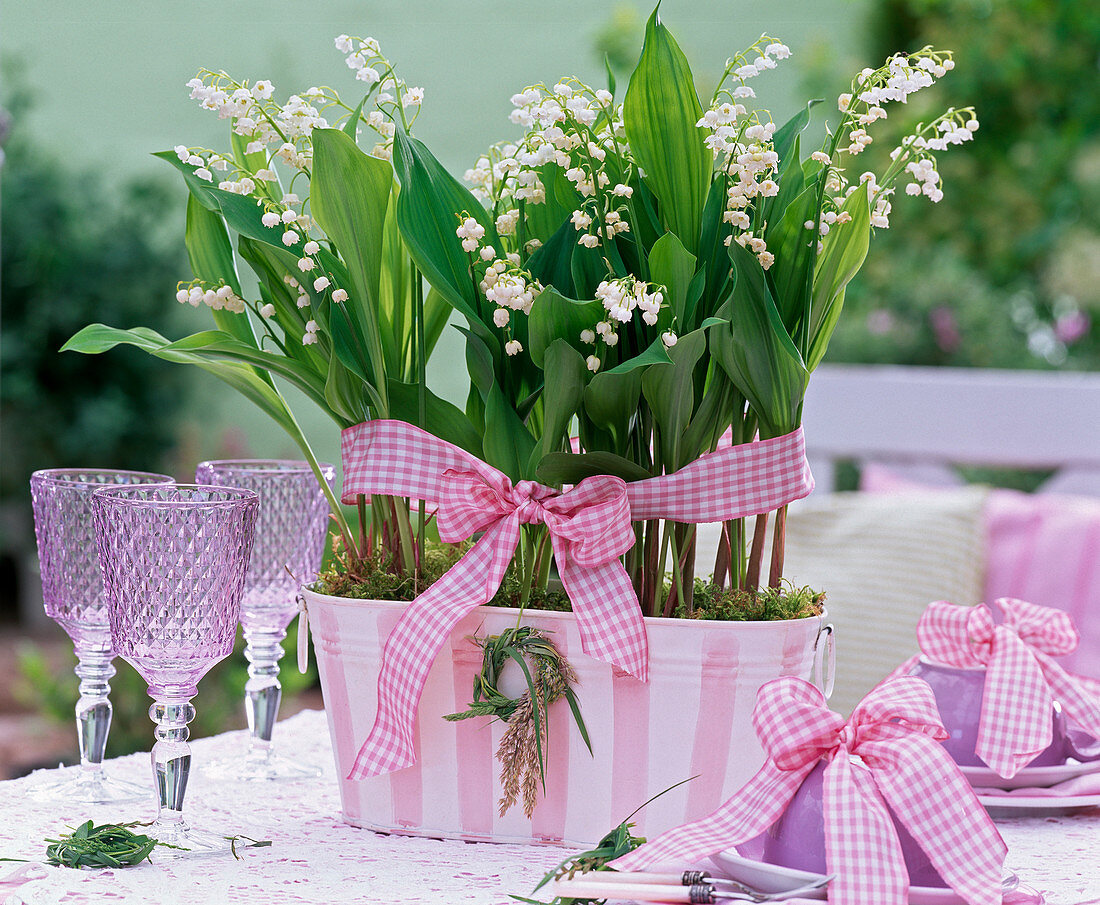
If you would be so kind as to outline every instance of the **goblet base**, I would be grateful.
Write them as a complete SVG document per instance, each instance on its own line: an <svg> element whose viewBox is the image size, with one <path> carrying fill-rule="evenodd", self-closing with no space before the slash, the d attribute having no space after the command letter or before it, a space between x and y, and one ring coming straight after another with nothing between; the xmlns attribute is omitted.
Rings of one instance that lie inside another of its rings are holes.
<svg viewBox="0 0 1100 905"><path fill-rule="evenodd" d="M90 805L110 804L147 799L151 797L151 791L148 787L110 777L101 771L87 771L77 766L62 771L60 778L51 781L32 785L27 791L30 796L39 799L63 799L68 802Z"/></svg>
<svg viewBox="0 0 1100 905"><path fill-rule="evenodd" d="M243 758L226 756L200 766L202 772L214 779L253 782L280 782L315 779L322 775L321 769L311 765L303 764L272 751L265 752L253 751L246 754Z"/></svg>
<svg viewBox="0 0 1100 905"><path fill-rule="evenodd" d="M151 853L152 860L210 856L230 854L234 848L233 837L220 835L210 831L191 827L185 822L169 822L156 821L146 828L140 828L141 832L161 843Z"/></svg>

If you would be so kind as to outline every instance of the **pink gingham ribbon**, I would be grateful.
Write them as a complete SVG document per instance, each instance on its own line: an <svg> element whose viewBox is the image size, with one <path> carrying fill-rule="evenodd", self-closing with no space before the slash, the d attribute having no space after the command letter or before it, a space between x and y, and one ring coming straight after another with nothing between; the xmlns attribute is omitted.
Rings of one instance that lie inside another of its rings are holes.
<svg viewBox="0 0 1100 905"><path fill-rule="evenodd" d="M969 905L1001 905L1001 867L1007 848L971 788L939 742L946 737L930 687L923 680L907 677L884 681L861 701L848 721L828 709L822 692L802 678L786 677L767 682L758 693L753 724L768 757L763 767L741 790L707 818L674 829L611 864L618 870L636 870L660 863L696 860L759 836L781 816L795 792L820 759L826 761L823 789L827 870L836 876L829 887L829 902L840 905L906 905L909 882L900 844L887 804L924 851L937 871ZM850 757L857 755L870 770L855 768Z"/></svg>
<svg viewBox="0 0 1100 905"><path fill-rule="evenodd" d="M416 710L430 667L455 625L472 609L487 602L497 591L517 546L521 524L546 524L560 575L575 612L584 652L646 681L648 672L648 643L639 603L619 557L635 542L631 520L665 519L693 523L723 521L772 510L807 495L813 489L801 430L775 439L726 448L700 458L674 474L628 483L614 476L591 476L564 493L529 480L513 485L506 475L465 451L405 422L377 419L342 431L343 501L352 504L358 494L382 494L421 499L436 509L440 539L453 544L484 530L482 538L450 570L408 606L386 642L378 682L378 708L370 735L361 748L348 778L361 779L411 766L416 760L413 733Z"/></svg>
<svg viewBox="0 0 1100 905"><path fill-rule="evenodd" d="M1059 701L1066 716L1100 739L1100 700L1052 658L1073 652L1080 638L1068 613L1011 598L1000 598L993 603L1004 615L998 625L989 606L961 607L942 600L929 605L917 627L919 646L928 658L952 666L966 668L983 667L987 670L975 751L984 762L1003 777L1011 777L1052 743L1052 702Z"/></svg>

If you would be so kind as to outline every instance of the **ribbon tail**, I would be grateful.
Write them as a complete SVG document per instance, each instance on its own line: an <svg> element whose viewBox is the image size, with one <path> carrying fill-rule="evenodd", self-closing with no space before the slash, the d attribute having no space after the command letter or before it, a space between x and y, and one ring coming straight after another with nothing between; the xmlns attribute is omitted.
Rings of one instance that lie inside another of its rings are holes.
<svg viewBox="0 0 1100 905"><path fill-rule="evenodd" d="M826 835L826 860L828 871L836 877L830 884L829 902L833 905L907 905L909 889L909 878L899 840L886 804L868 772L853 766L842 748L825 769L823 795Z"/></svg>
<svg viewBox="0 0 1100 905"><path fill-rule="evenodd" d="M1039 665L1055 698L1062 706L1067 718L1095 737L1100 739L1100 685L1094 688L1081 677L1071 675L1047 653L1032 648L1032 653Z"/></svg>
<svg viewBox="0 0 1100 905"><path fill-rule="evenodd" d="M993 647L988 666L975 751L980 758L1004 778L1010 778L1051 744L1053 699L1045 676L1031 649L1010 629L998 625L994 634ZM1005 747L1004 740L1010 740L1011 750Z"/></svg>
<svg viewBox="0 0 1100 905"><path fill-rule="evenodd" d="M743 788L714 812L701 820L669 830L641 847L610 863L618 871L632 871L671 861L694 861L752 839L764 832L784 811L790 799L814 766L816 760L791 771L780 770L770 759Z"/></svg>
<svg viewBox="0 0 1100 905"><path fill-rule="evenodd" d="M500 584L517 545L519 533L518 518L511 516L494 525L462 559L407 607L385 644L378 680L378 705L372 730L360 749L348 779L359 780L399 770L415 763L414 726L419 701L433 662L457 623L474 608L488 602Z"/></svg>
<svg viewBox="0 0 1100 905"><path fill-rule="evenodd" d="M565 545L553 536L554 548L560 575L576 616L584 653L621 669L643 682L648 680L648 638L639 602L624 567L617 559L597 567L580 567L572 560Z"/></svg>
<svg viewBox="0 0 1100 905"><path fill-rule="evenodd" d="M889 803L899 821L920 846L940 876L970 905L1000 905L1002 868L1007 847L970 786L959 773L954 763L940 745L927 737L895 737L865 743L860 750L872 766L874 782Z"/></svg>

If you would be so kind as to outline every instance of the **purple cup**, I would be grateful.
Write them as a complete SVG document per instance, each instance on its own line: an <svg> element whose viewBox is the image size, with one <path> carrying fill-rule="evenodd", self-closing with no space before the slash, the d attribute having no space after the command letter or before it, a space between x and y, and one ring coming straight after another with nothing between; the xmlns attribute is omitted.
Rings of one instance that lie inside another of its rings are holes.
<svg viewBox="0 0 1100 905"><path fill-rule="evenodd" d="M985 668L961 668L933 662L922 657L909 674L925 680L932 688L943 725L951 736L943 742L946 750L960 766L988 767L975 752L986 676ZM1052 708L1052 743L1035 757L1027 766L1032 767L1058 765L1063 764L1067 758L1066 731L1063 716L1058 708Z"/></svg>
<svg viewBox="0 0 1100 905"><path fill-rule="evenodd" d="M807 776L788 804L786 811L761 837L746 844L746 849L763 843L762 860L779 866L827 875L825 847L825 820L823 798L823 779L826 762L821 760ZM948 884L941 878L915 839L910 835L891 810L890 814L897 833L912 887L946 888ZM853 769L868 769L860 764L853 764Z"/></svg>

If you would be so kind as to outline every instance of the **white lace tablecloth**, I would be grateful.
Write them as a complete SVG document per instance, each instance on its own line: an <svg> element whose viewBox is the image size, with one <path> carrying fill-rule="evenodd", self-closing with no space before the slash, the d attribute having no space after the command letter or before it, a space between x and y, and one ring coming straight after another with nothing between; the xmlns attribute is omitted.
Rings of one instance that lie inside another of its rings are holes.
<svg viewBox="0 0 1100 905"><path fill-rule="evenodd" d="M160 859L122 870L76 870L48 867L30 869L37 877L15 886L3 884L5 876L27 867L0 861L0 905L78 905L106 903L133 905L175 905L179 903L273 905L375 903L515 905L509 894L527 895L544 873L568 854L557 848L480 844L380 835L343 824L324 713L308 710L281 723L276 737L281 752L322 767L322 780L264 785L216 780L202 773L202 763L243 750L243 733L236 732L194 742L194 765L185 808L192 823L207 829L272 841L272 847L242 849L239 862L228 856L174 860ZM1007 863L1026 883L1045 892L1049 905L1100 905L1100 810L1071 817L1020 819L998 822L1010 849ZM28 787L56 776L57 771L39 771L30 777L0 783L0 856L34 859L44 856L43 840L91 818L99 822L122 822L153 817L152 804L91 808L27 798ZM109 774L141 783L151 783L148 755L138 754L109 762Z"/></svg>

